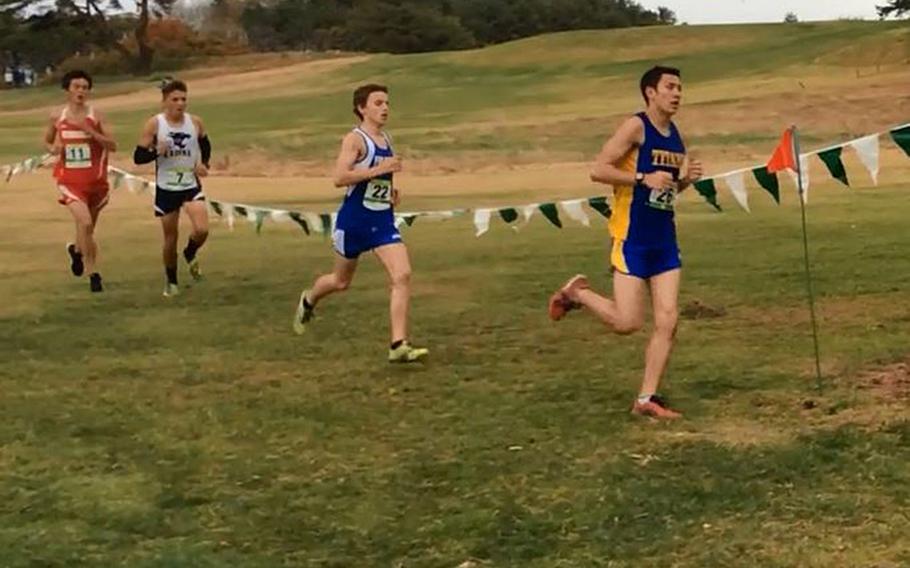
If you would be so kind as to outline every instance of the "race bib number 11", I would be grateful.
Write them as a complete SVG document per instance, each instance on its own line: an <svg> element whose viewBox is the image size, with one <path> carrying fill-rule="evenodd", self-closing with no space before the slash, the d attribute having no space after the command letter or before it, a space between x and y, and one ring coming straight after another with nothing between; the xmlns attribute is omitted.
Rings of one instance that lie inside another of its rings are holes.
<svg viewBox="0 0 910 568"><path fill-rule="evenodd" d="M65 166L69 169L85 169L91 167L91 149L88 143L78 143L76 144L67 144L65 147Z"/></svg>

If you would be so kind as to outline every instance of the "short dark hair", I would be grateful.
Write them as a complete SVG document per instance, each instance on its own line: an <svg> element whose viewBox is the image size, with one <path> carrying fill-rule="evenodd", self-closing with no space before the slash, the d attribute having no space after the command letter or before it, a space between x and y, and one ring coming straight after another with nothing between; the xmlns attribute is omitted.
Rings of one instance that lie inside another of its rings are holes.
<svg viewBox="0 0 910 568"><path fill-rule="evenodd" d="M182 81L178 80L170 80L164 84L161 88L162 98L166 98L173 92L178 91L186 93L188 92L187 84Z"/></svg>
<svg viewBox="0 0 910 568"><path fill-rule="evenodd" d="M363 116L358 107L365 107L370 95L375 92L382 92L388 94L388 89L386 86L377 84L368 84L358 87L353 94L353 112L363 121Z"/></svg>
<svg viewBox="0 0 910 568"><path fill-rule="evenodd" d="M87 81L89 85L90 90L93 86L93 81L90 75L86 71L80 70L71 70L64 74L61 81L61 86L63 90L69 90L71 82L77 79L83 79Z"/></svg>
<svg viewBox="0 0 910 568"><path fill-rule="evenodd" d="M649 87L656 89L663 75L671 75L680 78L681 74L680 70L676 68L665 66L655 66L645 72L640 81L640 90L646 104L649 102L646 94L646 89Z"/></svg>

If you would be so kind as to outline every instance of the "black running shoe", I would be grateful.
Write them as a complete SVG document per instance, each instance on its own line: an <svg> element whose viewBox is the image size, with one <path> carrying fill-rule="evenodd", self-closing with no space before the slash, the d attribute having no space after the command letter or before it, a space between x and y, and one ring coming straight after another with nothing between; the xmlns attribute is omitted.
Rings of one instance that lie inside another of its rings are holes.
<svg viewBox="0 0 910 568"><path fill-rule="evenodd" d="M90 288L93 293L97 293L103 291L102 279L100 273L94 273L90 275Z"/></svg>
<svg viewBox="0 0 910 568"><path fill-rule="evenodd" d="M67 252L71 260L71 271L73 275L78 277L82 275L84 271L83 257L81 253L77 251L75 244L69 242L66 247Z"/></svg>

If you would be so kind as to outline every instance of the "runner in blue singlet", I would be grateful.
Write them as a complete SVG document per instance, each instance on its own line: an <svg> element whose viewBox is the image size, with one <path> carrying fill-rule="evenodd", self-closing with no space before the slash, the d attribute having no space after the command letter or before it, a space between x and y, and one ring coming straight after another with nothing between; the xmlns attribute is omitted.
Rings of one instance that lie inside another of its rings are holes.
<svg viewBox="0 0 910 568"><path fill-rule="evenodd" d="M382 85L370 84L355 89L353 97L353 111L361 121L360 125L344 137L336 165L334 180L336 186L346 188L344 200L338 212L332 242L337 255L334 270L319 277L310 288L301 293L293 323L295 333L303 334L312 320L317 303L330 294L346 290L352 281L360 254L371 251L377 256L387 271L391 284L390 301L391 341L387 360L394 363L408 363L422 360L429 354L427 349L414 347L407 341L411 267L407 249L395 225L394 208L398 204L399 195L392 176L402 168L401 159L393 154L390 138L383 130L389 115L388 89Z"/></svg>

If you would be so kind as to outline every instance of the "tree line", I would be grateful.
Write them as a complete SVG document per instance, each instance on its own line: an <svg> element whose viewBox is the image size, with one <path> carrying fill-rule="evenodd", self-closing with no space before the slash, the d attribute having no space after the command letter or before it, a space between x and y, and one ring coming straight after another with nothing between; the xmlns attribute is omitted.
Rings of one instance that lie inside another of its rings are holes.
<svg viewBox="0 0 910 568"><path fill-rule="evenodd" d="M222 54L244 50L332 50L405 53L472 48L557 31L676 24L676 14L666 6L651 11L633 0L188 0L135 0L135 8L125 12L120 0L0 0L0 66L27 64L39 70L68 61L84 64L87 59L109 63L99 71L147 74L155 64L172 66L193 55ZM910 15L910 0L889 0L877 8L882 18Z"/></svg>
<svg viewBox="0 0 910 568"><path fill-rule="evenodd" d="M242 12L241 21L251 47L262 50L309 49L314 50L330 49L402 53L472 48L552 32L582 29L599 29L676 23L675 13L666 7L651 12L632 0L259 0L248 3Z"/></svg>

